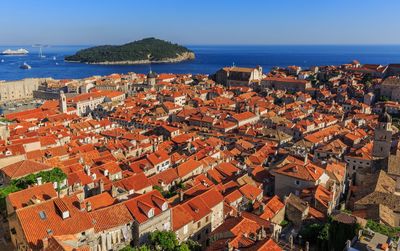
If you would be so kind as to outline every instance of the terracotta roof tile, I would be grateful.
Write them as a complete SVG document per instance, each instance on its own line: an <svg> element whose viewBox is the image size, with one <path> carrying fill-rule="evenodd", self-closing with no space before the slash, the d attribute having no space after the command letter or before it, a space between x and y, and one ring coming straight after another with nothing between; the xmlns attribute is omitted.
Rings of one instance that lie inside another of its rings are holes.
<svg viewBox="0 0 400 251"><path fill-rule="evenodd" d="M7 176L11 179L14 179L23 177L30 174L52 169L52 167L48 165L36 162L29 160L23 160L4 167L0 170Z"/></svg>
<svg viewBox="0 0 400 251"><path fill-rule="evenodd" d="M54 188L52 183L47 183L45 184L31 187L24 190L9 194L8 196L11 206L15 209L17 209L40 202L48 200L57 197L58 195L55 189Z"/></svg>

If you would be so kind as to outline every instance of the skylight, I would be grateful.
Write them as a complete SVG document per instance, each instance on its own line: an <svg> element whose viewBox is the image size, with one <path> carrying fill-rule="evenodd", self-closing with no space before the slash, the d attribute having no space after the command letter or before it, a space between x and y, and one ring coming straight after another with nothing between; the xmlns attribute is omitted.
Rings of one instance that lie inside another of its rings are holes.
<svg viewBox="0 0 400 251"><path fill-rule="evenodd" d="M39 214L40 218L43 220L47 219L46 213L44 211L40 211Z"/></svg>

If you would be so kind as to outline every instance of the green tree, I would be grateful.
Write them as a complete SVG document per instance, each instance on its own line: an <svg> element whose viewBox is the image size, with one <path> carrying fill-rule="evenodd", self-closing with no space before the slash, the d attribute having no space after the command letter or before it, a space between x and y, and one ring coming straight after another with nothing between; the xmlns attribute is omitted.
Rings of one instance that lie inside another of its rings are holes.
<svg viewBox="0 0 400 251"><path fill-rule="evenodd" d="M192 251L192 249L190 249L188 245L186 243L182 243L179 247L176 248L177 251Z"/></svg>
<svg viewBox="0 0 400 251"><path fill-rule="evenodd" d="M346 244L345 244L347 240L352 240L353 238L357 233L360 227L357 223L353 224L345 224L341 222L334 220L332 220L330 224L329 235L329 248L335 250L343 250Z"/></svg>
<svg viewBox="0 0 400 251"><path fill-rule="evenodd" d="M368 228L375 232L377 232L387 236L391 238L398 239L400 235L400 227L392 227L382 224L376 222L372 220L368 220L366 226Z"/></svg>
<svg viewBox="0 0 400 251"><path fill-rule="evenodd" d="M330 250L329 247L329 242L328 242L330 238L330 222L326 223L325 223L322 228L318 235L317 240L317 244L319 248L319 250Z"/></svg>
<svg viewBox="0 0 400 251"><path fill-rule="evenodd" d="M67 178L66 174L62 172L62 170L56 167L51 170L47 171L42 171L36 174L30 174L26 176L19 179L13 180L7 186L0 188L0 210L2 211L6 209L6 205L5 200L8 194L22 190L27 188L32 185L36 183L38 177L42 177L42 182L45 183L52 182L57 182L58 184Z"/></svg>
<svg viewBox="0 0 400 251"><path fill-rule="evenodd" d="M362 77L361 82L361 83L366 84L368 83L371 84L372 78L373 77L369 74L366 74Z"/></svg>
<svg viewBox="0 0 400 251"><path fill-rule="evenodd" d="M154 188L153 189L157 190L161 193L163 193L164 192L162 188L160 186L156 185L152 187Z"/></svg>
<svg viewBox="0 0 400 251"><path fill-rule="evenodd" d="M127 246L119 250L122 251L135 251L135 248L134 248L130 246Z"/></svg>
<svg viewBox="0 0 400 251"><path fill-rule="evenodd" d="M386 96L380 96L379 101L384 101L382 102L389 101L390 101L390 98Z"/></svg>
<svg viewBox="0 0 400 251"><path fill-rule="evenodd" d="M197 242L191 239L188 239L185 243L188 247L190 251L200 251L202 250L202 246Z"/></svg>
<svg viewBox="0 0 400 251"><path fill-rule="evenodd" d="M129 61L146 60L150 59L154 61L158 61L167 59L176 58L177 54L192 53L192 51L185 47L162 40L154 38L147 38L122 45L116 46L107 45L88 48L79 51L74 55L65 57L66 60L73 61L87 62L91 63L102 62Z"/></svg>
<svg viewBox="0 0 400 251"><path fill-rule="evenodd" d="M150 246L154 248L154 250L167 251L172 251L176 250L179 246L179 243L174 232L170 231L162 231L156 230L149 235L149 242Z"/></svg>
<svg viewBox="0 0 400 251"><path fill-rule="evenodd" d="M316 244L318 239L319 234L322 230L324 227L324 225L322 224L315 223L304 226L301 230L300 233L304 240L311 242L310 243Z"/></svg>
<svg viewBox="0 0 400 251"><path fill-rule="evenodd" d="M6 203L5 198L11 193L16 192L22 190L22 189L12 184L1 188L0 189L0 211L4 211L6 208Z"/></svg>
<svg viewBox="0 0 400 251"><path fill-rule="evenodd" d="M136 247L132 250L135 251L149 251L153 250L146 245L143 245L139 247ZM129 251L131 250L126 250Z"/></svg>

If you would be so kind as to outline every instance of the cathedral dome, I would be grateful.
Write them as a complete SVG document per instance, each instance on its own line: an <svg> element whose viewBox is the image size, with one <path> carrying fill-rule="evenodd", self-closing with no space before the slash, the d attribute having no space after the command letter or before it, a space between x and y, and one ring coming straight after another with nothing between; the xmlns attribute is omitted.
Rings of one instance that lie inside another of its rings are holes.
<svg viewBox="0 0 400 251"><path fill-rule="evenodd" d="M155 72L151 71L147 74L147 78L157 78L157 74Z"/></svg>

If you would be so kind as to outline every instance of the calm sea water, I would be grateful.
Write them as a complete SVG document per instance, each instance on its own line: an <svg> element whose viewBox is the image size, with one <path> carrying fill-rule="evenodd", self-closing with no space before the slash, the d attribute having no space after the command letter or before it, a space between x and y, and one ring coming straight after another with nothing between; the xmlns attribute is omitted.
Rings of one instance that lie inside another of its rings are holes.
<svg viewBox="0 0 400 251"><path fill-rule="evenodd" d="M153 71L165 73L212 73L224 66L236 65L248 67L260 65L267 71L274 66L298 65L304 67L315 65L336 65L349 62L356 59L363 63L374 63L379 64L400 63L400 45L386 46L338 46L322 45L314 46L310 45L304 46L283 45L253 46L197 46L186 46L196 52L196 60L173 64L152 64ZM82 78L94 75L107 75L113 73L124 73L129 72L146 73L150 70L148 65L93 65L64 62L64 56L73 54L78 50L89 46L52 46L43 49L44 59L38 56L39 49L28 46L0 46L0 51L7 49L25 48L31 52L27 56L8 56L0 55L0 80L13 80L31 77L52 77L56 79L73 78ZM23 70L18 67L25 62L33 67L29 70Z"/></svg>

